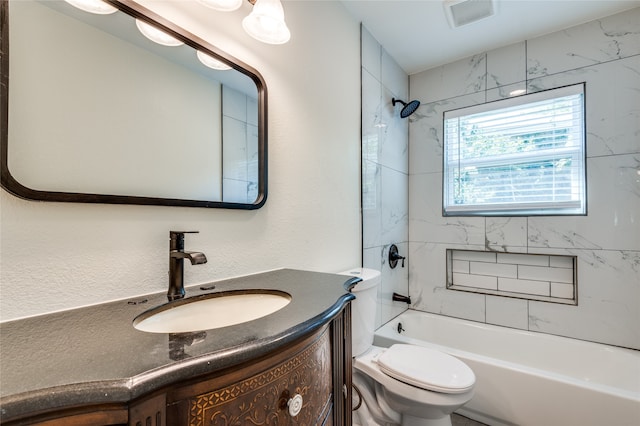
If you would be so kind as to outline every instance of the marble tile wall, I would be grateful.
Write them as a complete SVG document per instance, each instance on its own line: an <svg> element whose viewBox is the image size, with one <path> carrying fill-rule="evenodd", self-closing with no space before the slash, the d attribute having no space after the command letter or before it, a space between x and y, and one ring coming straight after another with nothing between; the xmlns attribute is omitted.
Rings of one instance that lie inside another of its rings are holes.
<svg viewBox="0 0 640 426"><path fill-rule="evenodd" d="M258 145L257 100L226 86L222 86L222 110L223 158L223 202L253 203L258 195L258 172L257 168L258 158ZM229 141L233 141L232 145Z"/></svg>
<svg viewBox="0 0 640 426"><path fill-rule="evenodd" d="M392 97L407 101L409 91L407 75L363 26L361 30L362 96L362 197L363 231L363 266L382 271L382 283L379 289L376 328L408 308L406 303L392 302L392 292L408 295L408 262L403 269L400 264L392 270L388 264L388 252L391 244L397 244L401 256L408 256L408 181L408 120L399 118L400 104L392 106Z"/></svg>
<svg viewBox="0 0 640 426"><path fill-rule="evenodd" d="M409 290L415 309L488 323L640 349L640 195L640 7L625 12L561 31L501 48L410 76L410 95L423 103L411 120L409 132ZM525 89L528 93L581 82L586 82L588 215L564 217L442 217L442 119L444 111L507 97L513 89ZM447 290L446 285L446 249L471 250L577 256L578 306L566 305Z"/></svg>

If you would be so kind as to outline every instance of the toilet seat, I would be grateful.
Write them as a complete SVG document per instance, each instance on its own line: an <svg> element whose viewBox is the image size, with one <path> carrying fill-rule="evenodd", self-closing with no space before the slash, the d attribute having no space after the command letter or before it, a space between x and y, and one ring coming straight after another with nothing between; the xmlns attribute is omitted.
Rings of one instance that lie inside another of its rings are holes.
<svg viewBox="0 0 640 426"><path fill-rule="evenodd" d="M474 393L473 387L466 392L456 393L447 393L427 390L417 386L412 385L392 377L381 370L378 361L379 357L389 349L382 347L372 346L363 354L354 358L353 363L354 371L359 372L368 377L381 386L384 397L387 401L403 399L408 402L405 406L400 409L397 405L393 406L394 410L412 415L419 416L415 411L420 410L427 406L432 407L438 407L438 411L447 410L453 407L452 411L468 402L472 397Z"/></svg>
<svg viewBox="0 0 640 426"><path fill-rule="evenodd" d="M378 356L376 360L380 371L397 380L426 390L449 394L458 394L468 392L475 386L475 376L472 370L461 361L450 355L424 347L405 344L394 344ZM435 364L439 367L434 368Z"/></svg>

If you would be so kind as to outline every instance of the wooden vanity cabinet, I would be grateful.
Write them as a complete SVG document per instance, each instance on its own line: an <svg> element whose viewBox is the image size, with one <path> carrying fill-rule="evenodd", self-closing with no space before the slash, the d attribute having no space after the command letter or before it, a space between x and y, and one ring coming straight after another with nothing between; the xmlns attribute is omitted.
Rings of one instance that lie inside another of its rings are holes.
<svg viewBox="0 0 640 426"><path fill-rule="evenodd" d="M127 426L128 417L128 412L126 404L115 404L106 406L88 406L75 408L29 416L18 420L13 420L6 422L2 421L2 426L82 426Z"/></svg>
<svg viewBox="0 0 640 426"><path fill-rule="evenodd" d="M329 322L314 331L301 336L293 342L260 358L254 359L233 367L190 379L127 403L117 403L100 406L82 406L32 415L15 421L8 421L2 425L81 426L115 425L144 426L212 426L216 425L239 426L271 425L322 426L351 426L351 374L352 368L350 322L350 305L348 302L341 312ZM291 415L288 405L289 401L296 399L296 395L301 396L299 413Z"/></svg>
<svg viewBox="0 0 640 426"><path fill-rule="evenodd" d="M142 399L144 400L129 404L129 411L128 424L131 426L169 426L170 424L166 422L166 394L164 393L155 396Z"/></svg>
<svg viewBox="0 0 640 426"><path fill-rule="evenodd" d="M193 426L234 425L334 425L339 426L351 424L351 411L345 407L347 401L351 402L351 356L344 351L351 346L345 344L345 338L350 336L345 326L351 323L345 320L350 311L347 304L347 309L330 323L269 356L246 363L239 367L215 373L208 377L179 386L167 392L167 424ZM297 402L301 404L299 412L288 406Z"/></svg>

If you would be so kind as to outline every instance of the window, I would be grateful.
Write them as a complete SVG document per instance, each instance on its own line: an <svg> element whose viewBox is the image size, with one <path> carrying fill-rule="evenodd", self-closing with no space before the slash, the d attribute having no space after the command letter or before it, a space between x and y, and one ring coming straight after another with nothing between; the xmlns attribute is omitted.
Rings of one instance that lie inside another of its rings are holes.
<svg viewBox="0 0 640 426"><path fill-rule="evenodd" d="M444 216L465 215L586 215L585 179L584 83L445 112L444 118L443 211Z"/></svg>

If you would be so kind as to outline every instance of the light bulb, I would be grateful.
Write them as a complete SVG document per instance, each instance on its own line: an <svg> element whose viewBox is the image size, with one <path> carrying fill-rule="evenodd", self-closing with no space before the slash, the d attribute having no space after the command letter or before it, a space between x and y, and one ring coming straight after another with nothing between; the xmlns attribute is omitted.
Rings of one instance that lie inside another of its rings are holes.
<svg viewBox="0 0 640 426"><path fill-rule="evenodd" d="M271 44L283 44L290 40L290 32L285 23L283 7L279 0L257 0L251 13L243 19L242 26L249 35L260 41Z"/></svg>
<svg viewBox="0 0 640 426"><path fill-rule="evenodd" d="M183 42L179 40L159 29L149 24L138 19L136 19L136 25L140 32L146 37L150 40L162 45L169 46L178 46L183 44Z"/></svg>
<svg viewBox="0 0 640 426"><path fill-rule="evenodd" d="M101 0L64 0L73 6L86 12L105 15L114 13L119 10L115 7Z"/></svg>
<svg viewBox="0 0 640 426"><path fill-rule="evenodd" d="M201 51L197 51L197 56L201 63L210 68L218 70L230 70L231 67L219 60Z"/></svg>
<svg viewBox="0 0 640 426"><path fill-rule="evenodd" d="M241 7L243 0L197 0L198 2L207 7L220 11L228 12L236 10Z"/></svg>

